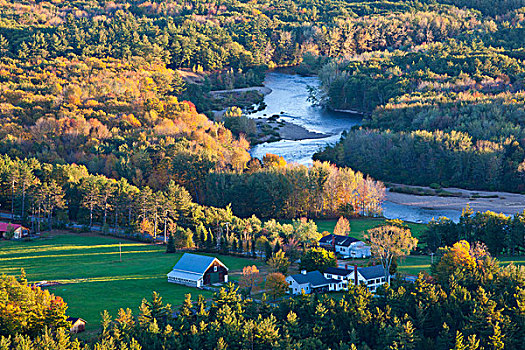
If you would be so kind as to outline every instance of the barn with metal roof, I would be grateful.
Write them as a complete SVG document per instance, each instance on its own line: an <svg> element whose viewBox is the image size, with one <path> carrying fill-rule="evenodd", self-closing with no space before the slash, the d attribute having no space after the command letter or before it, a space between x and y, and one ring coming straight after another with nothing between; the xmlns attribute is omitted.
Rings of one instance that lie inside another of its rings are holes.
<svg viewBox="0 0 525 350"><path fill-rule="evenodd" d="M228 282L228 269L220 260L215 257L195 254L185 253L179 260L170 273L167 274L168 282L199 288L205 285Z"/></svg>

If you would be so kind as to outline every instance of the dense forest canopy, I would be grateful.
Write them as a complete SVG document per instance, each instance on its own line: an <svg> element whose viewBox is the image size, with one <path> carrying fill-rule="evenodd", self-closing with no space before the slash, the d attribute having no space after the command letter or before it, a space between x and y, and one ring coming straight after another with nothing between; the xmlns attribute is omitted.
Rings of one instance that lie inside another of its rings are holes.
<svg viewBox="0 0 525 350"><path fill-rule="evenodd" d="M477 189L502 190L519 192L525 190L525 114L523 97L524 77L522 24L524 14L519 10L479 17L482 26L463 31L463 35L394 50L376 50L343 59L332 59L320 64L314 61L306 62L308 69L317 69L322 87L311 96L315 102L336 109L346 109L366 113L363 128L350 131L335 147L330 147L316 155L315 159L332 161L339 165L350 166L383 180L423 185L434 183ZM483 6L476 2L469 7ZM504 2L503 8L508 5L514 2Z"/></svg>

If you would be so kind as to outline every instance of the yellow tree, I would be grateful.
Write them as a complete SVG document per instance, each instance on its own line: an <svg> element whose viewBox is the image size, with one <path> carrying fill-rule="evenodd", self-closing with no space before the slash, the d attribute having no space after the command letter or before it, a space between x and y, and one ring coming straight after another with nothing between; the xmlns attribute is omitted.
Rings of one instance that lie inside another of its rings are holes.
<svg viewBox="0 0 525 350"><path fill-rule="evenodd" d="M283 251L279 249L279 251L273 254L271 258L267 262L273 272L277 272L286 273L290 264L290 262Z"/></svg>
<svg viewBox="0 0 525 350"><path fill-rule="evenodd" d="M471 253L471 246L467 241L461 240L453 245L452 247L447 247L440 249L443 254L439 262L432 267L433 276L440 282L446 282L451 274L458 269L465 271L471 270L476 267L476 259Z"/></svg>
<svg viewBox="0 0 525 350"><path fill-rule="evenodd" d="M390 269L393 259L408 255L417 245L418 239L412 236L410 231L411 230L395 226L386 225L375 228L368 231L364 238L368 241L371 246L372 254L379 258L385 270L385 276L388 283L390 283Z"/></svg>
<svg viewBox="0 0 525 350"><path fill-rule="evenodd" d="M337 235L347 236L350 232L350 225L349 220L341 216L338 220L334 229L334 234Z"/></svg>
<svg viewBox="0 0 525 350"><path fill-rule="evenodd" d="M267 275L266 280L265 288L275 301L276 298L285 294L288 288L288 284L287 283L284 275L280 273L271 273Z"/></svg>

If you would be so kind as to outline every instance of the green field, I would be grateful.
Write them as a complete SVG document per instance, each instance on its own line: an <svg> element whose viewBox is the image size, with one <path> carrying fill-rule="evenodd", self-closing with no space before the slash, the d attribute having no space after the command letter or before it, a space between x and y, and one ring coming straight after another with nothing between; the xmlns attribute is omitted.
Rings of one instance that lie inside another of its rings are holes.
<svg viewBox="0 0 525 350"><path fill-rule="evenodd" d="M119 308L130 307L135 313L144 297L149 298L154 290L159 292L165 302L178 306L184 299L185 294L190 293L195 297L200 294L210 297L213 293L168 283L166 275L173 267L183 253L165 254L165 247L134 242L102 236L85 236L74 234L56 234L30 242L8 241L0 241L0 273L18 275L23 267L29 281L59 281L61 285L49 288L51 292L62 297L69 304L68 315L83 318L88 322L88 330L98 329L101 313L105 308L114 316ZM253 264L260 265L257 261L229 256L217 256L230 268L230 279L235 280L244 266ZM122 262L119 261L119 242L122 242Z"/></svg>
<svg viewBox="0 0 525 350"><path fill-rule="evenodd" d="M355 238L362 239L367 230L371 229L385 222L386 219L382 218L360 218L356 219L350 219L350 226L351 230L350 235ZM319 232L327 231L332 233L335 227L337 220L316 220ZM427 225L423 224L411 223L406 223L410 228L412 233L415 237L419 237L424 230L426 229Z"/></svg>

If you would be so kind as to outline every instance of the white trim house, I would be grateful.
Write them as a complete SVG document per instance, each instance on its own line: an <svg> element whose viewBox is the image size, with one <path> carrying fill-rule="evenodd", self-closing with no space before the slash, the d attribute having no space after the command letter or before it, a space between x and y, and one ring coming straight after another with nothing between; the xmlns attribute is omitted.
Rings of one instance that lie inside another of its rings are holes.
<svg viewBox="0 0 525 350"><path fill-rule="evenodd" d="M374 265L376 266L360 267L355 266L351 269L333 268L334 267L327 268L323 276L328 279L337 280L341 281L342 288L347 291L349 284L361 284L366 285L371 292L375 292L378 287L386 283L384 269L382 265Z"/></svg>
<svg viewBox="0 0 525 350"><path fill-rule="evenodd" d="M332 291L339 291L343 289L343 285L342 281L326 278L321 272L317 271L306 272L304 269L300 274L292 275L286 277L286 281L289 286L289 293L295 295L302 294L300 293L310 294L313 292L320 292L322 293Z"/></svg>
<svg viewBox="0 0 525 350"><path fill-rule="evenodd" d="M370 246L364 243L364 242L352 237L332 234L322 237L319 241L319 245L324 248L335 252L347 258L366 258L371 256L371 250Z"/></svg>

